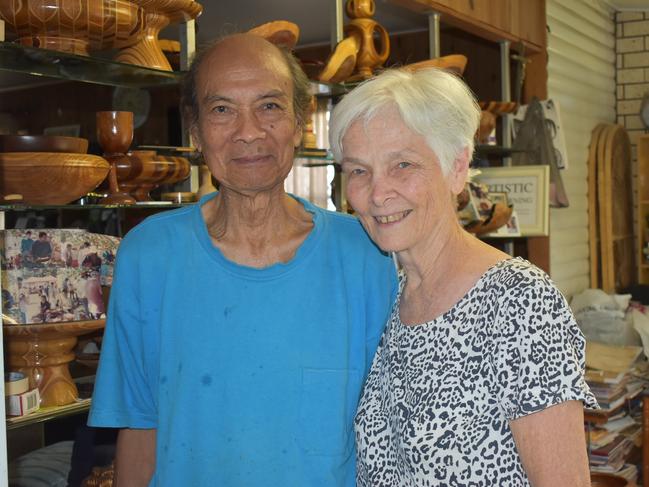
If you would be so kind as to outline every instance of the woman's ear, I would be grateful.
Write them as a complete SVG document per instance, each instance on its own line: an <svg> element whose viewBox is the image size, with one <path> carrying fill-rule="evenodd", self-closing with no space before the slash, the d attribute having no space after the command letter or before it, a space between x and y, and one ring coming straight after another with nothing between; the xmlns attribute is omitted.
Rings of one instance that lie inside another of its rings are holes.
<svg viewBox="0 0 649 487"><path fill-rule="evenodd" d="M471 155L469 152L468 147L465 147L457 156L453 162L452 168L448 178L449 187L454 195L461 193L467 180L469 166L471 159Z"/></svg>

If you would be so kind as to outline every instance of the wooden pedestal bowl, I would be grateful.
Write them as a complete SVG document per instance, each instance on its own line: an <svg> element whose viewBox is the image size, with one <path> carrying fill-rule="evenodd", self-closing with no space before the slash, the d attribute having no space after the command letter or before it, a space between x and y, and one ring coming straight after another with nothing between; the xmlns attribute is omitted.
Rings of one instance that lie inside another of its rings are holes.
<svg viewBox="0 0 649 487"><path fill-rule="evenodd" d="M73 349L77 342L77 337L104 328L105 320L101 320L23 325L3 325L3 332L5 340L8 368L12 371L18 371L24 373L29 379L31 388L38 387L40 395L40 406L61 406L75 402L78 397L78 390L70 375L68 363L75 359Z"/></svg>
<svg viewBox="0 0 649 487"><path fill-rule="evenodd" d="M143 9L145 17L145 28L144 35L133 45L127 47L119 52L114 59L119 62L133 64L161 70L171 71L172 69L160 46L158 38L160 31L172 23L193 19L199 16L202 11L202 5L192 0L131 0Z"/></svg>
<svg viewBox="0 0 649 487"><path fill-rule="evenodd" d="M0 2L0 16L6 23L10 41L14 40L22 45L50 49L81 55L89 55L90 51L124 47L134 44L142 35L145 25L143 10L129 0L21 0Z"/></svg>
<svg viewBox="0 0 649 487"><path fill-rule="evenodd" d="M0 152L50 152L73 153L86 154L88 147L88 140L83 138L76 137L37 135L0 135Z"/></svg>
<svg viewBox="0 0 649 487"><path fill-rule="evenodd" d="M57 205L66 204L78 199L97 187L107 176L110 168L109 163L102 157L86 154L37 152L8 152L0 154L0 202L6 203L17 202L38 205Z"/></svg>

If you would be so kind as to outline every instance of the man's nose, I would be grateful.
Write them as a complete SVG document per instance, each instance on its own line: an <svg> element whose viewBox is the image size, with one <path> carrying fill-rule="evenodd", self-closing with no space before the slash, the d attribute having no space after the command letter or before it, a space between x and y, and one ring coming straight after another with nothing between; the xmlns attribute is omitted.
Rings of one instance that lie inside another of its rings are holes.
<svg viewBox="0 0 649 487"><path fill-rule="evenodd" d="M266 132L260 121L254 112L250 110L241 110L237 119L237 125L233 136L235 141L242 141L248 143L254 142L254 141L265 138Z"/></svg>

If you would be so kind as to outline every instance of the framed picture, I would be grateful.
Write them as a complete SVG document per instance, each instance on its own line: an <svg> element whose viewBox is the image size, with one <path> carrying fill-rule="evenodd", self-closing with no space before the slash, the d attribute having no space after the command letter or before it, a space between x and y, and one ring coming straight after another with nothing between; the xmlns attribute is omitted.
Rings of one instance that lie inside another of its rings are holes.
<svg viewBox="0 0 649 487"><path fill-rule="evenodd" d="M476 180L487 185L490 194L495 193L506 193L508 203L513 205L517 215L518 230L521 236L547 236L549 231L549 165L536 165L534 166L495 167L480 169L480 174L476 176Z"/></svg>

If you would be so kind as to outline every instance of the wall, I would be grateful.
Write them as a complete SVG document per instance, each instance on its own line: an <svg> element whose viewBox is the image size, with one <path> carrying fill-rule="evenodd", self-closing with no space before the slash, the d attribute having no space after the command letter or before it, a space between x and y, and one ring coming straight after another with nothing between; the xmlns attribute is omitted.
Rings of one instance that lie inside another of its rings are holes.
<svg viewBox="0 0 649 487"><path fill-rule="evenodd" d="M570 199L570 207L563 209L552 209L550 213L550 274L565 295L569 297L589 287L589 272L587 166L588 150L592 129L600 122L614 123L616 118L615 53L615 23L611 9L591 0L547 0L548 44L548 96L558 101L561 108L562 125L565 131L569 164L569 168L561 173Z"/></svg>
<svg viewBox="0 0 649 487"><path fill-rule="evenodd" d="M635 177L637 173L636 143L639 135L645 133L645 127L639 116L641 101L645 93L649 94L649 11L645 12L617 12L616 17L616 48L617 86L617 123L624 126L628 131L632 146L632 165L634 177L634 217L637 213L637 200L635 184ZM635 231L636 237L638 230L637 225Z"/></svg>

